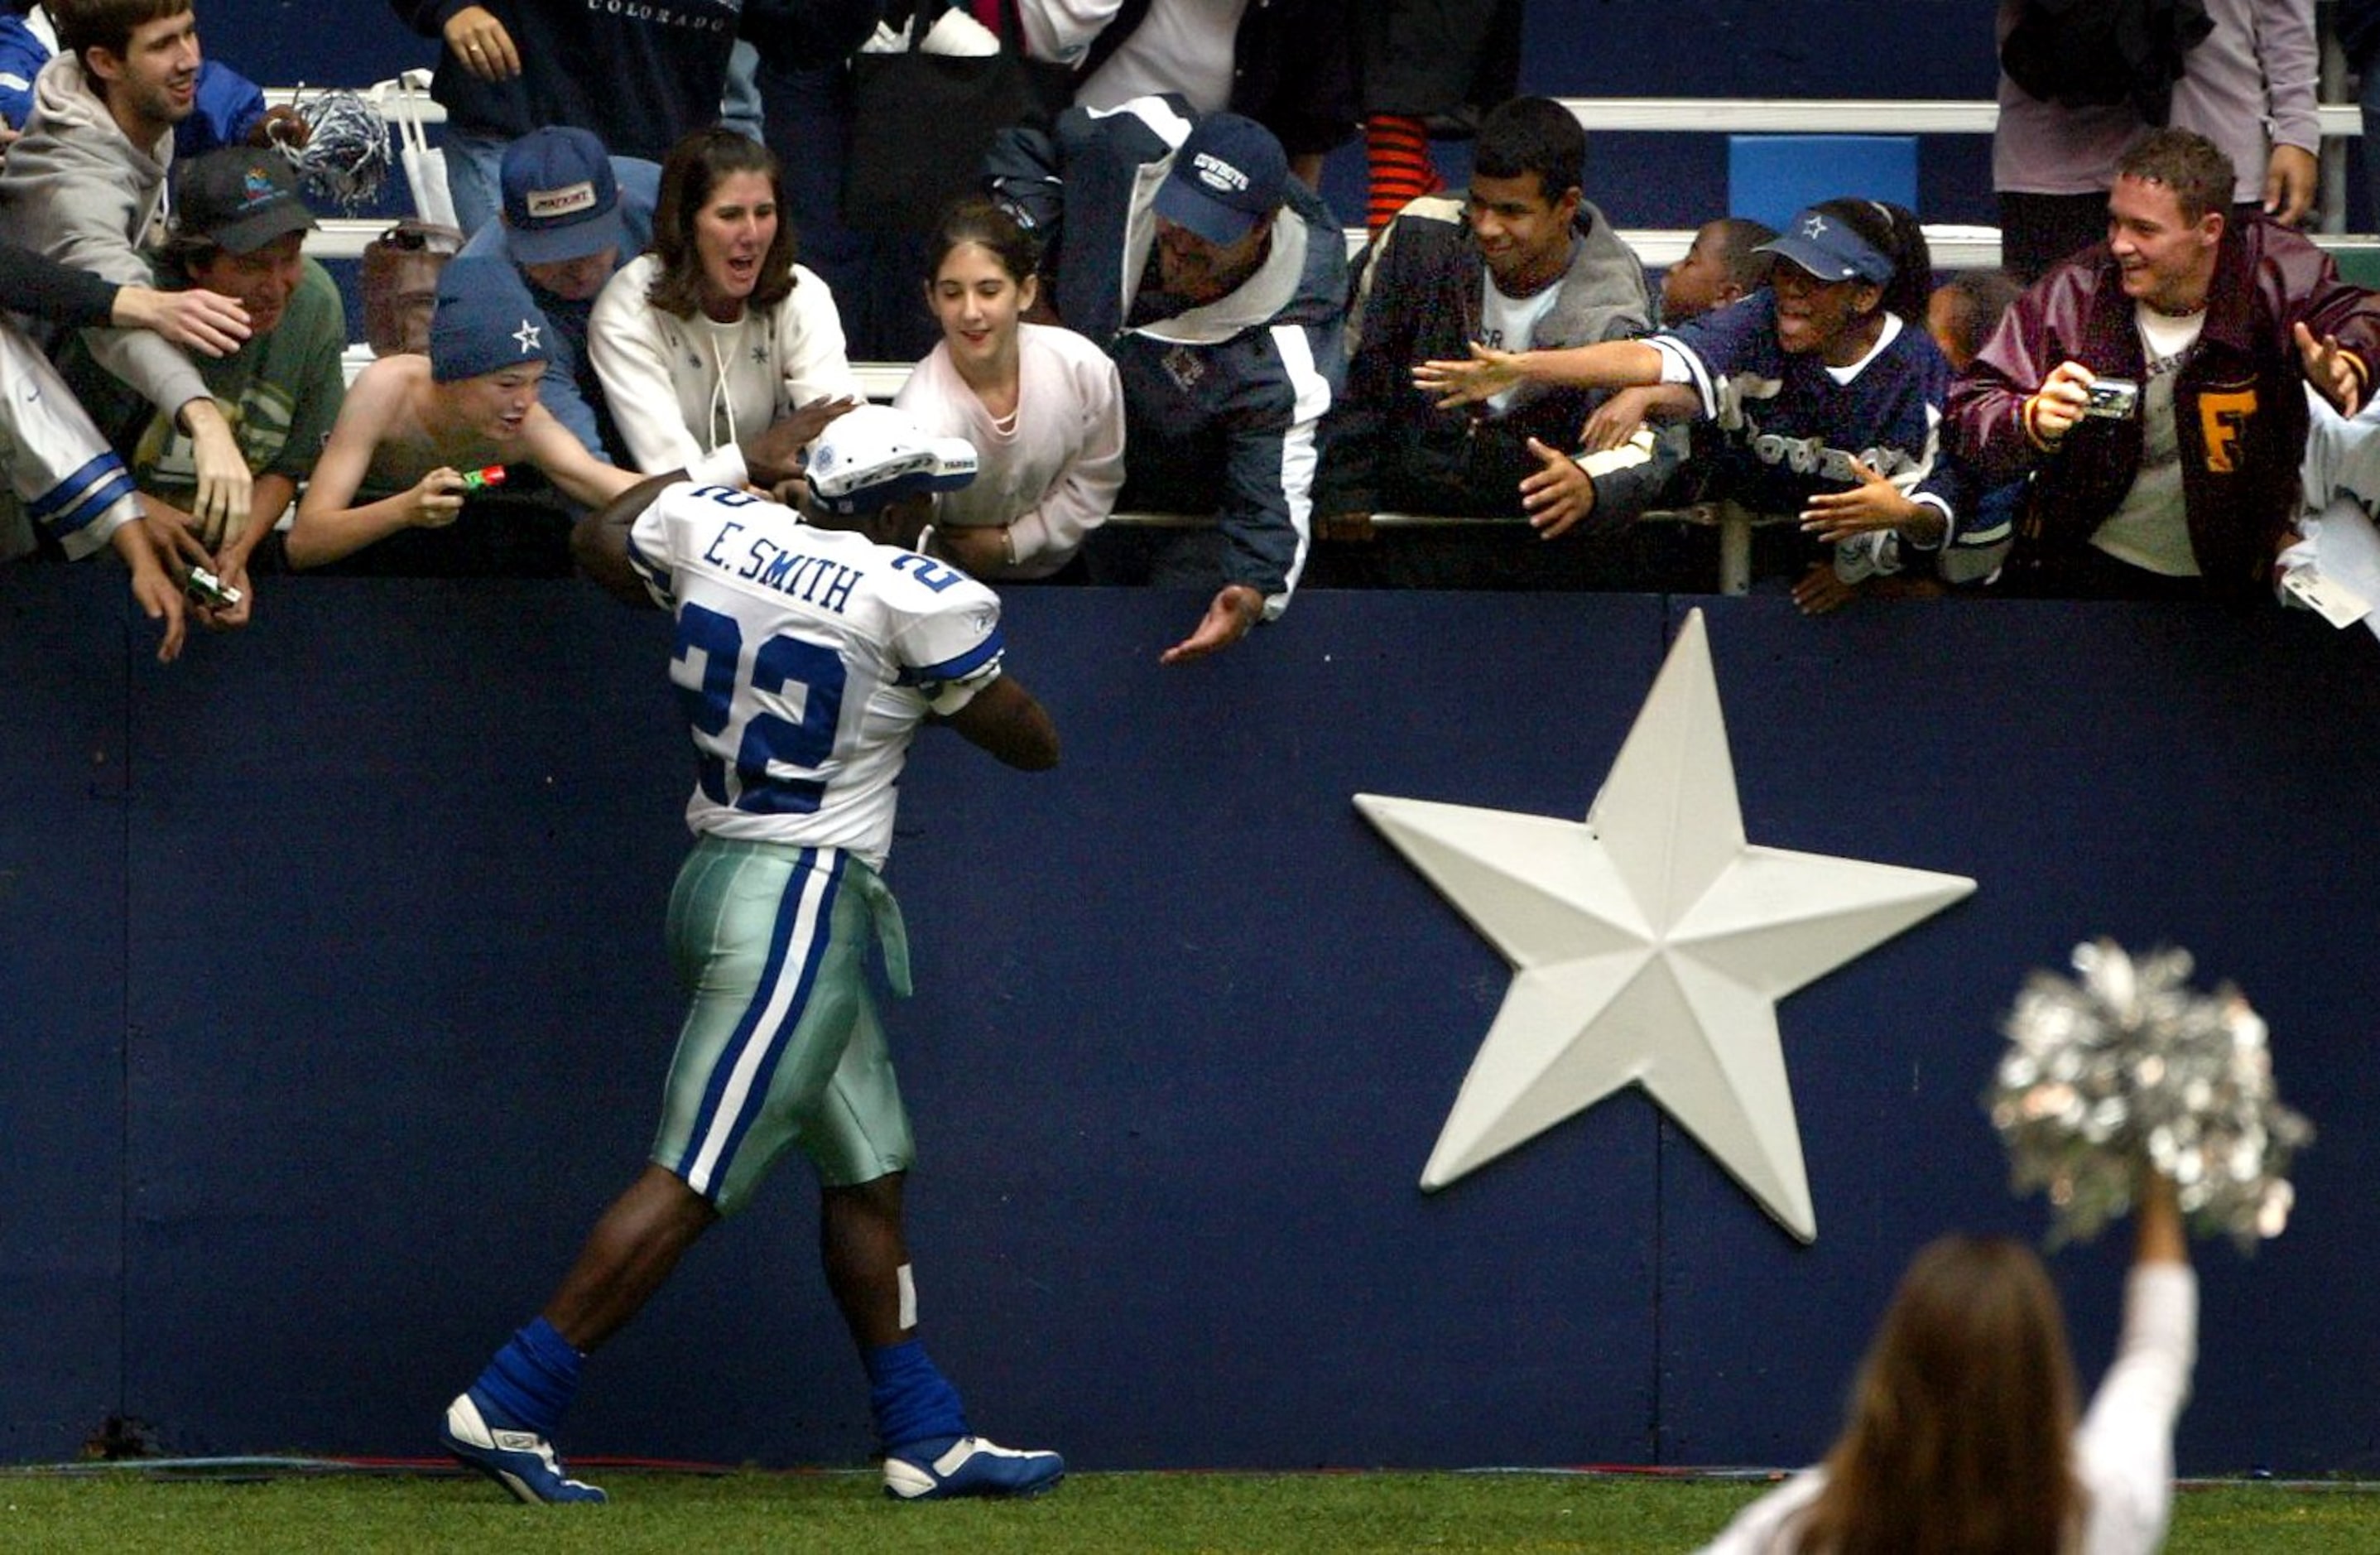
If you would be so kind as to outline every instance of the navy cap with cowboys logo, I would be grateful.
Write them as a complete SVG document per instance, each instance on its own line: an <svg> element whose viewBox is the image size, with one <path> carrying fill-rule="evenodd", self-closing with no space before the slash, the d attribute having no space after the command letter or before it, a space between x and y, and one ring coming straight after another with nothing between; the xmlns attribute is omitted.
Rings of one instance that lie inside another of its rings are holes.
<svg viewBox="0 0 2380 1555"><path fill-rule="evenodd" d="M1757 246L1755 251L1771 253L1784 258L1823 282L1831 283L1855 279L1884 286L1891 281L1896 268L1894 261L1876 248L1840 217L1814 207L1799 213L1775 237Z"/></svg>
<svg viewBox="0 0 2380 1555"><path fill-rule="evenodd" d="M285 159L274 152L228 146L173 165L173 231L178 238L203 240L235 255L249 253L289 233L313 230L317 224L299 193L297 176Z"/></svg>
<svg viewBox="0 0 2380 1555"><path fill-rule="evenodd" d="M1253 120L1226 112L1201 117L1175 153L1170 171L1154 199L1155 213L1220 247L1237 243L1281 205L1289 173L1286 155L1273 133Z"/></svg>
<svg viewBox="0 0 2380 1555"><path fill-rule="evenodd" d="M514 265L492 256L459 256L448 261L439 275L429 351L434 381L448 383L550 357L545 337L551 327Z"/></svg>
<svg viewBox="0 0 2380 1555"><path fill-rule="evenodd" d="M505 147L501 163L503 216L508 250L520 262L537 264L566 262L627 245L616 177L604 145L592 132L577 128L552 127L530 131Z"/></svg>

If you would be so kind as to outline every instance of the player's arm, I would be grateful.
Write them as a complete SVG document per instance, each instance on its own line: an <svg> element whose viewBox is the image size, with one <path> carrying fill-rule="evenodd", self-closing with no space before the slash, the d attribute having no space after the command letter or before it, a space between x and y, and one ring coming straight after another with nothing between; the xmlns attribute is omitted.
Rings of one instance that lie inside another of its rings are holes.
<svg viewBox="0 0 2380 1555"><path fill-rule="evenodd" d="M1035 771L1051 770L1059 762L1059 741L1051 718L1033 696L1013 677L1003 674L978 691L958 711L940 719L974 744L1014 769Z"/></svg>
<svg viewBox="0 0 2380 1555"><path fill-rule="evenodd" d="M577 521L572 533L572 553L582 571L605 590L625 602L650 606L656 603L631 559L630 532L638 518L667 486L686 479L683 471L674 470L639 480Z"/></svg>

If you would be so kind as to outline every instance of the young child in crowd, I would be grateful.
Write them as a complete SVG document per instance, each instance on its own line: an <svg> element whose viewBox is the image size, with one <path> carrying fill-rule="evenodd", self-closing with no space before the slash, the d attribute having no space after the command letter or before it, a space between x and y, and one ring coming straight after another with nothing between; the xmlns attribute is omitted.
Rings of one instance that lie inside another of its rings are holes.
<svg viewBox="0 0 2380 1555"><path fill-rule="evenodd" d="M1120 380L1112 360L1086 338L1063 328L1021 322L1038 297L1036 245L1010 214L980 198L954 204L928 249L926 291L944 337L914 371L893 402L929 434L964 437L978 450L978 473L970 486L937 497L930 550L983 579L1011 579L1079 576L1075 557L1085 535L1108 516L1123 477L1124 421Z"/></svg>
<svg viewBox="0 0 2380 1555"><path fill-rule="evenodd" d="M497 467L534 467L571 501L598 507L640 479L600 461L537 401L538 383L547 365L546 324L510 263L493 258L455 259L442 273L428 356L403 354L376 359L354 382L286 538L286 558L295 568L319 568L374 547L376 554L350 570L444 575L498 570L567 571L566 536L555 529L548 566L524 561L514 549L455 528L468 498L494 480L482 472Z"/></svg>

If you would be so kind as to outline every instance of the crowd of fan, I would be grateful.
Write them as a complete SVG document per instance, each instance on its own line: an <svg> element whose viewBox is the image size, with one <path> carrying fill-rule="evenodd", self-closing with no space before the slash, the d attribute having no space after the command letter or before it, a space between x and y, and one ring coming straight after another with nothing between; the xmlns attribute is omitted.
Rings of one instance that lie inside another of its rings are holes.
<svg viewBox="0 0 2380 1555"><path fill-rule="evenodd" d="M2295 601L2353 614L2352 531L2380 480L2362 409L2380 340L2380 307L2294 228L2311 199L2311 66L2298 82L2292 0L2219 0L2162 128L2051 107L2001 81L2007 273L1936 276L1914 215L1849 190L1782 226L1715 219L1656 285L1585 190L1584 135L1558 103L1516 96L1518 5L1481 7L1461 37L1445 6L1254 6L1226 27L1181 4L1026 0L1026 46L1081 70L1076 107L996 139L973 196L902 249L935 328L884 436L965 437L981 463L973 486L940 496L926 548L991 582L1153 583L1197 589L1201 610L1168 662L1218 652L1286 611L1298 586L1703 589L1715 578L1713 530L1660 519L1735 514L1755 524L1752 577L1818 614L1865 599L1956 592ZM16 128L0 173L0 356L10 458L0 554L117 555L171 659L188 624L241 626L277 572L566 572L568 519L661 471L800 497L804 449L861 396L835 288L796 257L786 161L717 117L747 43L764 75L826 72L886 30L875 0L747 0L739 21L657 23L668 3L601 14L552 0L392 0L401 18L441 41L448 171L486 219L443 272L421 348L382 356L347 385L339 289L302 249L313 223L284 152L305 129L203 56L189 0L58 0L0 23L0 109ZM1375 169L1371 242L1350 263L1342 223L1311 187L1319 152L1361 123ZM1472 107L1469 187L1433 189L1426 135ZM984 3L941 19L993 36L1002 7ZM1107 522L1116 513L1191 515L1201 523Z"/></svg>

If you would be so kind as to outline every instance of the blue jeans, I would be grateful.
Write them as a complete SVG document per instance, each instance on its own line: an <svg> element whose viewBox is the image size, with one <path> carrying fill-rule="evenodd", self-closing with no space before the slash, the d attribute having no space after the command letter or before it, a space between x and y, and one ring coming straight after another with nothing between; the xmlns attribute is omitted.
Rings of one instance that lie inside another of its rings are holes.
<svg viewBox="0 0 2380 1555"><path fill-rule="evenodd" d="M508 140L457 133L450 130L442 140L448 186L460 228L468 237L501 214L501 159Z"/></svg>

